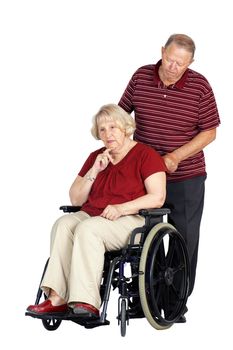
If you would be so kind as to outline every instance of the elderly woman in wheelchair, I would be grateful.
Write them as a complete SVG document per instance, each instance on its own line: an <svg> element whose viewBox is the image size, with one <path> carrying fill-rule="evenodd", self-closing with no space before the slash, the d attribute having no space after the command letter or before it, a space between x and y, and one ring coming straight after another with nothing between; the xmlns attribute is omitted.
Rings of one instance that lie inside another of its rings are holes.
<svg viewBox="0 0 233 350"><path fill-rule="evenodd" d="M167 209L150 210L150 208L162 208L166 195L166 168L162 159L155 150L131 139L134 129L134 119L117 105L111 104L102 107L93 119L92 135L103 142L104 146L90 154L70 188L70 199L73 207L61 207L66 212L72 212L58 219L52 227L50 257L43 275L35 305L31 305L27 308L26 315L42 319L44 326L48 329L56 329L62 319L70 319L89 328L106 323L106 309L111 285L118 286L120 293L118 318L121 325L122 336L125 334L125 324L130 316L130 307L136 299L136 310L145 314L148 320L155 328L162 329L168 327L177 320L184 310L187 298L189 269L185 244L179 234L171 225L162 223L163 215L169 213ZM131 263L132 278L125 278L124 273L124 263ZM43 290L46 300L39 304L39 300ZM99 311L103 302L103 309L101 316Z"/></svg>

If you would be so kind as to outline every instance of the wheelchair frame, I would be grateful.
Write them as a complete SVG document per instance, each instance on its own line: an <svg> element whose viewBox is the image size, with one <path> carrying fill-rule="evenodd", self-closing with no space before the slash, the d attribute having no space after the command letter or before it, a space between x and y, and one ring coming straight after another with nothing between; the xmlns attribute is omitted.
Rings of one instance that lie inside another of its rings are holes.
<svg viewBox="0 0 233 350"><path fill-rule="evenodd" d="M184 312L188 296L190 268L186 245L183 238L177 230L170 224L163 222L163 217L171 212L169 208L161 208L160 209L140 210L139 214L145 218L145 225L134 229L131 234L129 245L121 250L106 252L105 257L102 282L100 289L102 303L100 317L91 319L83 319L78 317L70 310L66 315L36 315L27 311L25 315L41 319L44 326L47 330L54 330L58 328L63 320L70 320L87 328L92 328L104 325L109 325L110 323L107 319L107 310L111 289L118 288L120 295L118 299L118 322L122 336L126 335L126 326L129 322L130 318L146 317L149 323L155 328L159 330L166 329L172 326L181 316ZM66 213L77 212L81 207L68 206L63 206L59 208ZM126 277L124 272L127 262L131 267L131 277ZM36 298L35 304L39 304L40 299L43 293L39 286ZM140 238L139 243L135 243L136 236L140 234ZM41 280L42 281L49 259L47 260Z"/></svg>

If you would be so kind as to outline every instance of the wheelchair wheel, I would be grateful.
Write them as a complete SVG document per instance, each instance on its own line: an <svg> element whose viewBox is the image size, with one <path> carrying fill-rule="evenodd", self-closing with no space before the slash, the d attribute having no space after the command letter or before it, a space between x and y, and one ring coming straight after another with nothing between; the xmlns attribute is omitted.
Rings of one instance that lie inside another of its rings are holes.
<svg viewBox="0 0 233 350"><path fill-rule="evenodd" d="M120 326L121 336L123 336L123 338L126 334L126 323L127 317L126 304L126 300L124 299L121 300L120 312L118 317L119 317Z"/></svg>
<svg viewBox="0 0 233 350"><path fill-rule="evenodd" d="M183 313L187 302L189 285L189 263L186 245L183 238L172 225L165 223L161 223L153 227L149 233L143 246L139 268L139 293L143 311L149 323L155 328L159 330L166 329L176 322Z"/></svg>
<svg viewBox="0 0 233 350"><path fill-rule="evenodd" d="M62 321L63 320L60 320L52 318L50 319L42 319L43 326L48 330L51 331L56 330L60 325Z"/></svg>

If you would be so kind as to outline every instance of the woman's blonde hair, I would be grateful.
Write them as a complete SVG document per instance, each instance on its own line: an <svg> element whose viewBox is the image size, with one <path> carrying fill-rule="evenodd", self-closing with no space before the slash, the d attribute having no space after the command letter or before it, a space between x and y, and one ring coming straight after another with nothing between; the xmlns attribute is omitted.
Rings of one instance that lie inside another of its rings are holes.
<svg viewBox="0 0 233 350"><path fill-rule="evenodd" d="M98 140L100 139L98 131L98 122L101 117L103 117L107 119L113 120L120 129L125 132L126 136L131 136L133 133L135 129L135 122L131 115L130 115L119 106L115 104L107 104L103 106L102 106L96 115L94 115L92 122L93 124L91 130L92 135Z"/></svg>

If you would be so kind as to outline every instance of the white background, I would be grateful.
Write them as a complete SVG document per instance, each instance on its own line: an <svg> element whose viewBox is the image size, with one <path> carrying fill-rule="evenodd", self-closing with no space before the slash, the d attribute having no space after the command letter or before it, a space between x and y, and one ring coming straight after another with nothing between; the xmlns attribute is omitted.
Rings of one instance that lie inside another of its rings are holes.
<svg viewBox="0 0 233 350"><path fill-rule="evenodd" d="M1 223L0 265L1 271L1 342L5 342L4 348L12 348L14 342L19 348L30 349L53 348L58 350L66 348L129 348L140 349L145 346L160 349L180 349L215 348L232 349L232 233L232 183L230 170L232 142L231 118L232 94L232 18L229 0L196 2L185 0L152 1L102 0L68 1L54 0L5 0L1 0L0 5L0 124L1 179L0 183ZM117 295L111 298L108 315L111 325L89 330L70 322L63 322L57 331L49 332L43 328L41 322L24 316L25 308L34 301L43 266L49 254L49 235L51 225L60 214L59 205L69 203L68 190L80 167L90 151L101 146L90 136L91 118L101 105L112 102L117 103L134 71L141 65L157 62L160 57L160 50L170 34L179 32L189 34L196 42L196 59L191 67L206 76L214 90L222 123L218 131L217 140L206 149L208 174L205 209L202 224L198 269L195 290L189 302L188 322L165 331L155 331L145 319L131 320L125 338L121 338L116 319L117 311Z"/></svg>

